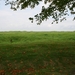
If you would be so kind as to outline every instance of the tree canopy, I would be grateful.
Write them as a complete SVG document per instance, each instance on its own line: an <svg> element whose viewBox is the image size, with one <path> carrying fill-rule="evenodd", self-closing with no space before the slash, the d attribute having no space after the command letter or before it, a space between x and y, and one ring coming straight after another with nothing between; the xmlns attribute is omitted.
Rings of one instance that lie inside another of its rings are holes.
<svg viewBox="0 0 75 75"><path fill-rule="evenodd" d="M42 12L40 12L33 16L35 17L31 18L32 17L28 18L33 22L34 18L37 22L37 24L41 24L42 22L43 21L49 19L49 17L51 17L55 20L51 23L55 22L58 23L58 21L63 22L61 21L66 20L66 15L69 15L69 11L71 15L72 13L74 16L75 12L75 0L11 0L13 1L9 0L4 1L7 3L5 3L6 5L10 4L11 5L11 9L17 10L18 9L24 9L30 7L31 8L35 8L37 6L43 1L46 6L48 2L49 6L48 4L48 7L45 7L43 4L41 11ZM75 20L75 17L74 18Z"/></svg>

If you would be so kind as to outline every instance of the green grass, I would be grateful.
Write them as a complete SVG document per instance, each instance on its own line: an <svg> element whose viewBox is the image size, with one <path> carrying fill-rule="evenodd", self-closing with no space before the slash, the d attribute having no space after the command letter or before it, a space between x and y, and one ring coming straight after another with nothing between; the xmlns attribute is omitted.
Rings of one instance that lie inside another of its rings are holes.
<svg viewBox="0 0 75 75"><path fill-rule="evenodd" d="M5 75L75 75L75 32L0 32L0 74L4 75L5 72Z"/></svg>

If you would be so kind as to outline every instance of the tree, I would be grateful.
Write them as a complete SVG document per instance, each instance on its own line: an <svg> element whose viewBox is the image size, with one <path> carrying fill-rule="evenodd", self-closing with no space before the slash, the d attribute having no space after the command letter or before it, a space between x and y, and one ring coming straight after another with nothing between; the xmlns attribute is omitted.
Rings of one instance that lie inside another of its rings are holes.
<svg viewBox="0 0 75 75"><path fill-rule="evenodd" d="M33 16L35 17L33 18L30 17L29 19L33 22L34 18L35 20L36 18L37 24L41 24L42 22L43 21L49 19L49 17L51 17L55 20L51 23L55 22L58 23L58 21L63 22L61 21L66 20L66 15L69 15L68 12L71 12L69 13L74 15L75 13L75 0L11 0L13 1L9 0L6 0L6 5L10 4L11 5L11 9L17 10L18 8L23 9L30 7L31 8L35 8L35 6L39 5L41 1L42 2L43 1L46 6L48 2L49 4L47 8L44 6L42 6L41 12ZM74 18L75 20L75 17Z"/></svg>

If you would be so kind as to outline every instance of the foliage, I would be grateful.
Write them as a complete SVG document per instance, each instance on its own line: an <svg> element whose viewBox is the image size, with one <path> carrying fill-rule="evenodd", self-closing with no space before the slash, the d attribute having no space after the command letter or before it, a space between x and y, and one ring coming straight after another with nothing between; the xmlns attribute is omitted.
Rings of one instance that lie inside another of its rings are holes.
<svg viewBox="0 0 75 75"><path fill-rule="evenodd" d="M9 1L11 0L6 0L6 4L11 4L11 9L17 10L19 8L23 9L28 8L28 7L33 8L37 5L38 5L42 2L44 2L45 5L47 5L47 2L49 4L47 8L43 5L40 13L35 15L34 18L35 20L36 18L37 24L43 23L41 22L50 18L48 17L52 17L54 19L53 23L54 22L58 23L59 19L61 21L66 20L66 15L70 15L68 14L69 10L71 14L75 14L75 9L74 11L75 7L75 0L15 0ZM33 23L33 18L29 18L30 19Z"/></svg>

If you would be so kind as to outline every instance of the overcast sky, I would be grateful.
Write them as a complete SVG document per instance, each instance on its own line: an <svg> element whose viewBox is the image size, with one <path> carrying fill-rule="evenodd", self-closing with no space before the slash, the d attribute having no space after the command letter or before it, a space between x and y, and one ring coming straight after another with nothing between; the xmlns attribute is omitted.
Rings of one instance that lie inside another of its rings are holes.
<svg viewBox="0 0 75 75"><path fill-rule="evenodd" d="M73 19L73 16L71 16L67 17L67 20L62 22L59 22L57 25L56 23L52 24L50 23L54 20L50 19L48 20L43 22L41 25L37 25L36 22L32 23L30 22L28 18L31 17L32 17L36 14L39 13L41 8L42 2L40 6L38 6L34 9L26 8L28 9L22 10L14 11L10 9L10 6L5 6L5 3L1 1L0 2L0 31L75 31L75 21L71 20Z"/></svg>

